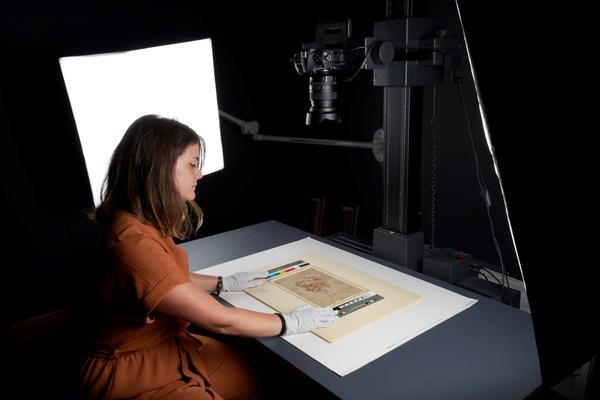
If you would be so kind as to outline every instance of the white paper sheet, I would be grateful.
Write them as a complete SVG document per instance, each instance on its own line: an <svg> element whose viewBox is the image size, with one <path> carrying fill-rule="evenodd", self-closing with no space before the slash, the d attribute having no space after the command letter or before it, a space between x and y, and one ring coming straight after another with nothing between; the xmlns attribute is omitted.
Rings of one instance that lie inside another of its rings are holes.
<svg viewBox="0 0 600 400"><path fill-rule="evenodd" d="M311 333L307 333L282 337L314 359L340 376L347 375L476 303L476 299L468 298L424 281L345 251L310 238L306 238L301 240L204 269L197 271L204 274L217 275L229 275L237 272L258 270L311 251L315 251L354 268L421 295L422 301L354 335L332 344ZM275 312L272 309L244 292L227 292L220 295L233 306L264 312Z"/></svg>

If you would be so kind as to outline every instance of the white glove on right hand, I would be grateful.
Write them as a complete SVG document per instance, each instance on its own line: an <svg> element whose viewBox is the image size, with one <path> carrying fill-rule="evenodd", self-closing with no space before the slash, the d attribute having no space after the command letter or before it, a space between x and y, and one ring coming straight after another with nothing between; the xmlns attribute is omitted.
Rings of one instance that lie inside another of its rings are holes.
<svg viewBox="0 0 600 400"><path fill-rule="evenodd" d="M286 323L286 331L284 335L289 335L307 332L317 328L321 328L331 326L338 319L337 312L331 308L314 308L309 305L305 305L287 314L282 314L283 317Z"/></svg>

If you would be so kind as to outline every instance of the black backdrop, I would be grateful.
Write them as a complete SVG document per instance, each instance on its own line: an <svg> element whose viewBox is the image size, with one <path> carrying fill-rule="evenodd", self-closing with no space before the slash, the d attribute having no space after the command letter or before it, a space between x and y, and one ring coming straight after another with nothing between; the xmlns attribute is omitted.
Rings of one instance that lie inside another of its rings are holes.
<svg viewBox="0 0 600 400"><path fill-rule="evenodd" d="M558 7L533 3L512 8L505 4L492 6L473 1L458 1L462 9L465 32L470 41L473 59L499 162L528 294L545 385L552 385L597 354L600 335L595 323L599 301L596 288L596 269L588 251L595 240L595 224L590 223L596 207L587 200L586 189L593 185L593 150L586 142L586 134L594 125L592 108L594 103L589 96L594 73L574 60L587 46L586 38L593 24L584 15L586 10L575 7Z"/></svg>

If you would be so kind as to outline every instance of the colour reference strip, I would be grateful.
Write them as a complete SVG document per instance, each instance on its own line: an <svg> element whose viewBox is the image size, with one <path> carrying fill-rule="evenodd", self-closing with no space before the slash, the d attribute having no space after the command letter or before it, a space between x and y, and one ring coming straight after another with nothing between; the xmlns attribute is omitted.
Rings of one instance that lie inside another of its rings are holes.
<svg viewBox="0 0 600 400"><path fill-rule="evenodd" d="M373 292L369 292L364 294L346 302L332 308L338 312L338 316L342 317L376 302L385 298L380 295Z"/></svg>
<svg viewBox="0 0 600 400"><path fill-rule="evenodd" d="M271 279L296 270L309 264L301 260L299 260L267 271L268 275L265 279Z"/></svg>

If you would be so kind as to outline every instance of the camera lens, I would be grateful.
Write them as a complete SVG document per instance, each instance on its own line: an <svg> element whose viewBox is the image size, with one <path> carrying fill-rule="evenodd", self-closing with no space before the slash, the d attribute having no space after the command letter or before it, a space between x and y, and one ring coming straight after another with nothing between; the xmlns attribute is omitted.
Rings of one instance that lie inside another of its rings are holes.
<svg viewBox="0 0 600 400"><path fill-rule="evenodd" d="M309 97L311 106L306 116L306 125L318 125L325 120L340 122L340 117L338 113L336 104L337 100L337 93L336 88L337 84L335 75L330 74L329 71L322 72L316 75L310 76L309 85Z"/></svg>

